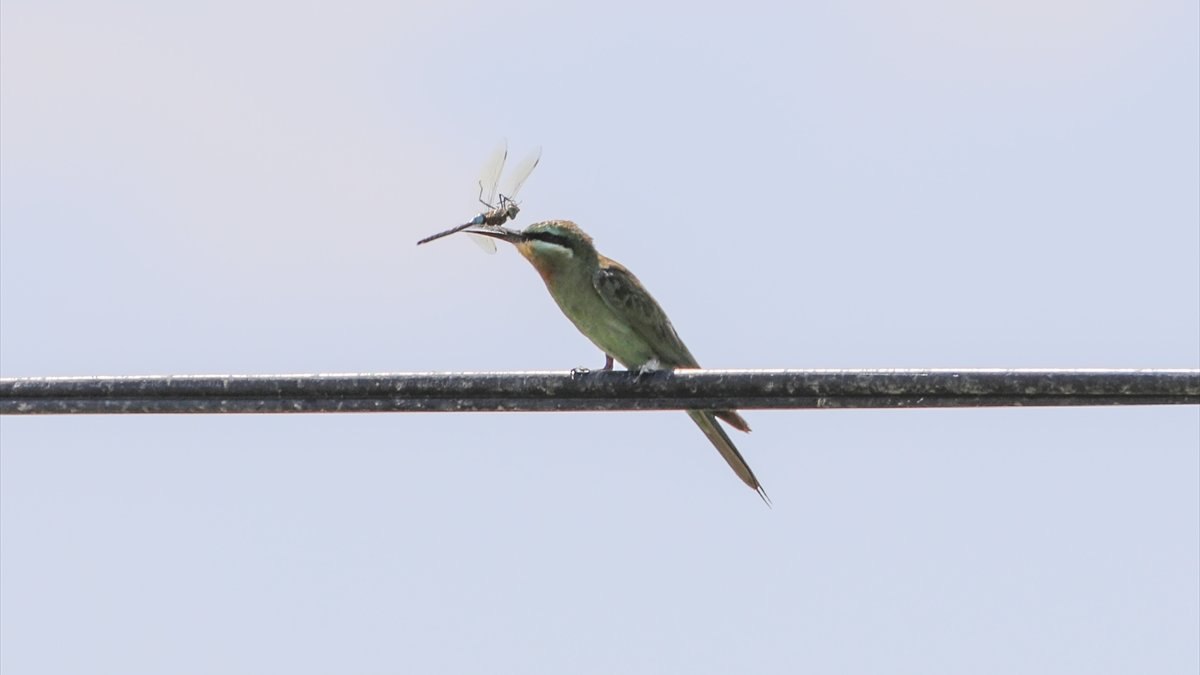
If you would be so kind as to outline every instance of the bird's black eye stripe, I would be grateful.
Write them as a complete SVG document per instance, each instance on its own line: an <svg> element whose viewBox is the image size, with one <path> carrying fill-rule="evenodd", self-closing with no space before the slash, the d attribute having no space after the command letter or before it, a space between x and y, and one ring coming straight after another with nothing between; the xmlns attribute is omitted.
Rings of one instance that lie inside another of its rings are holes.
<svg viewBox="0 0 1200 675"><path fill-rule="evenodd" d="M573 251L570 239L564 236L546 232L535 232L527 235L528 238L546 242L555 245L565 248Z"/></svg>

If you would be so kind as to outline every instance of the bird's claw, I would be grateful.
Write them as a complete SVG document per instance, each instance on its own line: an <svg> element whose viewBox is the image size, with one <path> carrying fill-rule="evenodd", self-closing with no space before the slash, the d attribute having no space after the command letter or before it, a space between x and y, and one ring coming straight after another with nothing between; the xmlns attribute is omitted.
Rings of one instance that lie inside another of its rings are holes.
<svg viewBox="0 0 1200 675"><path fill-rule="evenodd" d="M580 366L572 369L571 374L572 380L592 372L594 372L590 368ZM613 371L614 361L612 355L605 354L606 360L604 366L600 368L597 372Z"/></svg>

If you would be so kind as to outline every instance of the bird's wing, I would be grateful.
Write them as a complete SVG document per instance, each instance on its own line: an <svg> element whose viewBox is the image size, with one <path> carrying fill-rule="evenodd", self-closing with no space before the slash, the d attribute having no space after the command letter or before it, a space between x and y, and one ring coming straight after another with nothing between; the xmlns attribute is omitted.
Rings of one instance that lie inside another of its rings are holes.
<svg viewBox="0 0 1200 675"><path fill-rule="evenodd" d="M629 325L645 342L653 347L661 364L666 367L699 368L699 365L677 334L663 310L630 271L618 263L602 256L599 268L593 278L593 285L605 303ZM714 411L716 416L740 431L749 432L750 426L736 411Z"/></svg>
<svg viewBox="0 0 1200 675"><path fill-rule="evenodd" d="M617 262L602 257L599 268L593 277L593 285L606 304L647 343L652 346L660 363L666 367L699 368L698 363L679 337L663 310L632 273Z"/></svg>

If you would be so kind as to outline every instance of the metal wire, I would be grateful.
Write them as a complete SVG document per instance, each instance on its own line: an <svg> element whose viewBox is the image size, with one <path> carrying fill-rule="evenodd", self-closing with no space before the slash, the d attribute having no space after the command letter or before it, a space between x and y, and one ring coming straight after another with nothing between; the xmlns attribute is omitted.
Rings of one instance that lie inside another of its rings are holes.
<svg viewBox="0 0 1200 675"><path fill-rule="evenodd" d="M562 372L142 376L0 378L0 414L179 414L321 412L605 411L629 410L972 407L1011 406L1072 406L1200 404L1200 370L1033 370L970 369L966 370L837 370L681 371L652 373L640 376L624 371Z"/></svg>

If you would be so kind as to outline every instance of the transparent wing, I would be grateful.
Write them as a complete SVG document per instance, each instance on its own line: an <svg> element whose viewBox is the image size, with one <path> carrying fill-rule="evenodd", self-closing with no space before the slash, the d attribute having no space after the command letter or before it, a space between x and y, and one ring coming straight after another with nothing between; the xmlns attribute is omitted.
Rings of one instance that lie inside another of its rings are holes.
<svg viewBox="0 0 1200 675"><path fill-rule="evenodd" d="M478 199L490 207L495 206L496 189L507 155L507 141L501 141L482 168L479 177L479 190Z"/></svg>
<svg viewBox="0 0 1200 675"><path fill-rule="evenodd" d="M495 204L497 184L507 156L507 141L501 141L485 163L480 173L478 188L477 201L485 203L490 210ZM483 224L484 213L480 213L469 222L442 231L419 240L418 246L477 225ZM483 250L488 253L495 253L497 248L493 239L479 235L469 234L470 238ZM532 169L532 165L527 169L522 169L526 176ZM536 157L532 162L536 166Z"/></svg>
<svg viewBox="0 0 1200 675"><path fill-rule="evenodd" d="M502 195L510 199L514 199L523 184L530 174L539 163L541 154L541 148L537 147L514 168L506 182L506 190L502 192Z"/></svg>
<svg viewBox="0 0 1200 675"><path fill-rule="evenodd" d="M489 254L493 254L497 252L497 248L494 239L484 236L476 234L468 233L470 239L474 242L485 252Z"/></svg>

